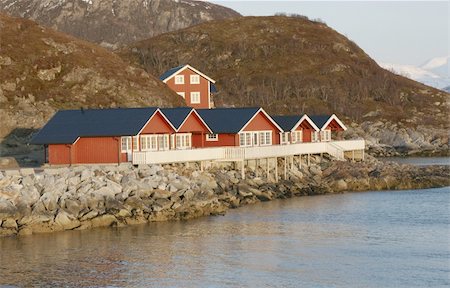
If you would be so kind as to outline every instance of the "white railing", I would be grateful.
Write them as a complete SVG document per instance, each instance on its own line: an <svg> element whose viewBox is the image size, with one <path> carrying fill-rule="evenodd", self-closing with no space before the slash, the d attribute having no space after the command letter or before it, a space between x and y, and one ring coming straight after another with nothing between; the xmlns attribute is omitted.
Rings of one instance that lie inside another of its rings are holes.
<svg viewBox="0 0 450 288"><path fill-rule="evenodd" d="M206 148L183 150L152 151L140 152L133 152L133 164L161 164L166 163L189 162L217 160L218 161L237 161L241 160L254 159L278 157L297 155L327 153L335 157L340 160L344 160L344 151L361 150L365 149L365 140L349 140L347 141L315 142L316 143L302 143L286 145L277 145L254 147L228 147Z"/></svg>

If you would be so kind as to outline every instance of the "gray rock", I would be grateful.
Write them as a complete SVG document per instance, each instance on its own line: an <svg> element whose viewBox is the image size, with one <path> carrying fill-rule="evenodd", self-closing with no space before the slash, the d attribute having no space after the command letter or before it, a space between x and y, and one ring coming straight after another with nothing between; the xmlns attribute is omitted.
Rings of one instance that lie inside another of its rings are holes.
<svg viewBox="0 0 450 288"><path fill-rule="evenodd" d="M64 230L70 230L80 226L81 224L79 220L70 215L66 212L64 210L60 210L55 218L55 223L58 225L62 226Z"/></svg>
<svg viewBox="0 0 450 288"><path fill-rule="evenodd" d="M40 199L40 194L35 186L28 186L23 189L22 189L20 193L21 195L21 201L27 205L27 206L31 206L35 203Z"/></svg>
<svg viewBox="0 0 450 288"><path fill-rule="evenodd" d="M45 192L40 198L40 200L44 206L47 211L55 211L58 207L57 205L59 197L58 195L52 192Z"/></svg>
<svg viewBox="0 0 450 288"><path fill-rule="evenodd" d="M35 183L35 179L34 181L33 176L24 176L22 179L21 183L25 186L33 186Z"/></svg>
<svg viewBox="0 0 450 288"><path fill-rule="evenodd" d="M194 194L193 190L189 189L190 190L186 190L183 194L183 198L187 200L189 200L193 198L195 194Z"/></svg>
<svg viewBox="0 0 450 288"><path fill-rule="evenodd" d="M80 176L76 175L76 176L71 177L67 179L67 183L69 187L74 187L78 185L81 181Z"/></svg>
<svg viewBox="0 0 450 288"><path fill-rule="evenodd" d="M169 191L165 190L161 190L157 189L153 191L152 199L166 199L170 197L173 193Z"/></svg>
<svg viewBox="0 0 450 288"><path fill-rule="evenodd" d="M20 174L23 176L34 175L35 173L33 168L21 168L20 170Z"/></svg>
<svg viewBox="0 0 450 288"><path fill-rule="evenodd" d="M12 229L16 229L16 231L18 227L16 222L17 221L12 218L8 218L4 220L3 220L2 224L2 228Z"/></svg>
<svg viewBox="0 0 450 288"><path fill-rule="evenodd" d="M0 199L0 219L5 219L14 215L17 211L16 207L8 200L1 198Z"/></svg>
<svg viewBox="0 0 450 288"><path fill-rule="evenodd" d="M92 219L91 220L92 227L103 227L112 226L112 225L117 223L117 219L112 215L106 214L94 218Z"/></svg>
<svg viewBox="0 0 450 288"><path fill-rule="evenodd" d="M21 176L21 173L17 170L5 170L4 173L6 177L19 176Z"/></svg>
<svg viewBox="0 0 450 288"><path fill-rule="evenodd" d="M64 210L70 214L76 217L78 216L80 212L84 207L82 207L81 202L80 200L69 199L65 199L64 204Z"/></svg>

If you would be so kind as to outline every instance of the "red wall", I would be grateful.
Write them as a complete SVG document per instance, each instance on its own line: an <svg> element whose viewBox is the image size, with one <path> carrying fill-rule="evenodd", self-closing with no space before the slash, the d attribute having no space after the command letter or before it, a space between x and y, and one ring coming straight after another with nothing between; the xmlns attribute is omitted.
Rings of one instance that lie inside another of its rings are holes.
<svg viewBox="0 0 450 288"><path fill-rule="evenodd" d="M88 137L86 138L80 138L74 145L56 144L50 144L48 147L49 159L48 157L49 164L55 165L64 164L74 164L97 163L118 163L118 157L120 141L120 137ZM121 162L125 162L127 161L125 153L121 153ZM72 160L70 157L70 153L72 153Z"/></svg>
<svg viewBox="0 0 450 288"><path fill-rule="evenodd" d="M219 134L218 137L218 141L206 141L205 139L205 147L212 147L231 146L239 146L239 138L238 134ZM205 137L207 136L202 136Z"/></svg>
<svg viewBox="0 0 450 288"><path fill-rule="evenodd" d="M311 142L312 140L312 133L315 131L313 127L305 120L303 120L297 128L296 131L304 130L302 134L303 142Z"/></svg>
<svg viewBox="0 0 450 288"><path fill-rule="evenodd" d="M197 108L209 108L209 81L200 75L200 84L190 84L190 75L199 75L190 69L186 69L176 75L184 75L184 84L175 84L175 77L169 79L166 83L170 88L176 92L185 92L185 97L186 105L190 107ZM200 104L192 104L190 97L190 92L200 92Z"/></svg>
<svg viewBox="0 0 450 288"><path fill-rule="evenodd" d="M251 121L245 128L243 131L257 131L268 130L272 130L272 145L280 144L280 132L274 124L261 112L259 112Z"/></svg>
<svg viewBox="0 0 450 288"><path fill-rule="evenodd" d="M327 129L331 129L333 131L344 131L342 127L338 124L336 120L333 119L328 125L326 128Z"/></svg>
<svg viewBox="0 0 450 288"><path fill-rule="evenodd" d="M196 148L200 148L205 147L206 138L206 134L210 133L208 129L202 121L195 113L191 113L186 120L179 130L178 133L192 133L192 147Z"/></svg>
<svg viewBox="0 0 450 288"><path fill-rule="evenodd" d="M118 163L119 161L120 137L90 137L86 138L80 138L75 144L72 149L75 151L74 158L74 163ZM126 153L120 153L121 157L120 162L126 162Z"/></svg>
<svg viewBox="0 0 450 288"><path fill-rule="evenodd" d="M142 134L168 134L176 132L174 130L161 114L160 112L156 112L151 119L144 128L141 133Z"/></svg>
<svg viewBox="0 0 450 288"><path fill-rule="evenodd" d="M48 160L49 164L55 164L53 165L64 164L70 164L70 146L72 145L60 144L51 144L49 145L48 146Z"/></svg>

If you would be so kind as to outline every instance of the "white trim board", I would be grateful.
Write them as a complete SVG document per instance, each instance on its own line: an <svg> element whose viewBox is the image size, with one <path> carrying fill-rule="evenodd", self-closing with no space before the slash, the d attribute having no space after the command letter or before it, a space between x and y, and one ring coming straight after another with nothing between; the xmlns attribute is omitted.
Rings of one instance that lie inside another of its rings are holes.
<svg viewBox="0 0 450 288"><path fill-rule="evenodd" d="M325 127L326 127L330 124L332 120L336 120L337 123L342 127L344 131L348 129L347 128L339 119L335 114L332 114L327 121L321 128L320 130L326 130Z"/></svg>
<svg viewBox="0 0 450 288"><path fill-rule="evenodd" d="M311 123L311 126L316 130L314 131L319 131L322 129L319 129L311 119L306 114L305 113L291 130L291 132L295 131L301 123L305 120L307 120L310 125Z"/></svg>
<svg viewBox="0 0 450 288"><path fill-rule="evenodd" d="M163 80L162 81L162 82L167 83L167 81L174 77L175 75L179 75L178 74L186 69L189 69L198 74L209 81L213 83L217 82L216 81L204 74L198 70L187 64L188 65L186 65L182 67L171 75Z"/></svg>
<svg viewBox="0 0 450 288"><path fill-rule="evenodd" d="M264 110L265 109L259 108L257 111L238 132L239 133L244 131L244 130L248 125L259 113L260 112L262 112L269 120L279 131L279 132L283 132L283 130Z"/></svg>

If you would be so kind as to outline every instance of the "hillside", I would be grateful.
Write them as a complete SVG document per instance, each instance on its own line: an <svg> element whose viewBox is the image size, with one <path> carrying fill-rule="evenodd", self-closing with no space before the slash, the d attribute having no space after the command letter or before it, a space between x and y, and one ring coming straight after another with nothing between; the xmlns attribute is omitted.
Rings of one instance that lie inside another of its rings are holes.
<svg viewBox="0 0 450 288"><path fill-rule="evenodd" d="M216 80L219 92L214 102L220 106L262 106L272 113L279 114L312 113L336 113L360 124L363 129L353 129L373 144L380 143L410 149L441 147L445 148L448 142L447 129L448 94L406 78L394 74L382 68L354 43L325 24L309 20L305 17L274 16L270 17L246 17L203 23L186 29L157 36L134 44L118 52L123 57L139 63L148 71L156 76L169 68L185 63L191 64ZM422 130L418 126L430 127L433 131L418 135L407 129Z"/></svg>
<svg viewBox="0 0 450 288"><path fill-rule="evenodd" d="M144 39L166 32L176 30L206 21L241 16L236 11L221 6L201 1L184 0L66 0L1 0L0 9L11 15L34 20L41 24L92 42L98 43L106 47L114 47Z"/></svg>
<svg viewBox="0 0 450 288"><path fill-rule="evenodd" d="M158 80L141 69L129 65L114 53L98 46L41 26L32 21L15 18L0 14L0 123L0 156L10 155L20 151L33 130L42 126L49 117L58 109L88 107L128 107L157 105L162 106L184 105L179 97Z"/></svg>

